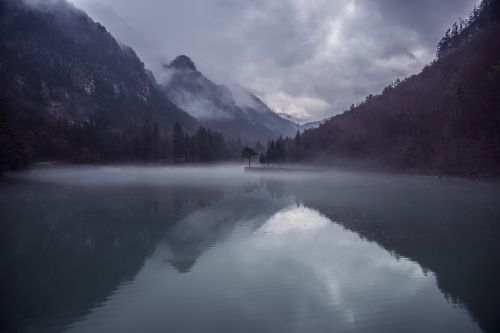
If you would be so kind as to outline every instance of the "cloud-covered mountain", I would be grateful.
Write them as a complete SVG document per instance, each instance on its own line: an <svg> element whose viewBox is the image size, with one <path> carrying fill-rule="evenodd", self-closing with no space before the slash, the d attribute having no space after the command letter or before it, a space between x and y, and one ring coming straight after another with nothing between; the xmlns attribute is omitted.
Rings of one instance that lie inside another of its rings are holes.
<svg viewBox="0 0 500 333"><path fill-rule="evenodd" d="M328 120L318 120L320 121L316 121L308 122L304 124L300 125L300 127L301 131L305 131L305 130L317 128L323 123L327 121Z"/></svg>
<svg viewBox="0 0 500 333"><path fill-rule="evenodd" d="M300 128L301 131L305 131L305 130L319 127L322 123L326 121L326 119L315 121L308 121L302 118L296 117L286 113L278 113L281 117L290 121Z"/></svg>
<svg viewBox="0 0 500 333"><path fill-rule="evenodd" d="M192 60L184 55L180 55L169 64L164 66L162 85L167 96L180 108L211 128L220 131L228 137L254 140L273 138L279 135L292 135L296 130L295 125L288 120L284 119L272 111L258 98L241 87L237 86L228 87L216 84L204 76L196 67Z"/></svg>
<svg viewBox="0 0 500 333"><path fill-rule="evenodd" d="M298 114L315 118L328 117L346 110L352 103L384 88L389 82L418 72L434 58L435 46L450 23L467 14L477 0L425 0L413 1L391 0L318 0L314 1L294 0L269 1L141 0L139 5L137 0L70 0L89 11L122 39L135 48L149 67L157 74L162 61L183 52L196 60L197 67L212 80L229 78L254 91L275 111Z"/></svg>
<svg viewBox="0 0 500 333"><path fill-rule="evenodd" d="M0 0L0 88L4 98L21 110L24 118L63 119L70 121L84 121L95 119L111 124L113 128L120 129L132 124L142 123L146 119L156 122L161 128L170 130L176 121L181 122L185 128L196 128L197 121L172 103L164 94L154 78L131 48L120 43L100 24L95 22L84 12L63 1L32 1Z"/></svg>
<svg viewBox="0 0 500 333"><path fill-rule="evenodd" d="M306 121L302 118L297 117L283 112L278 112L277 114L281 116L281 117L290 121L297 124L301 124L305 122Z"/></svg>

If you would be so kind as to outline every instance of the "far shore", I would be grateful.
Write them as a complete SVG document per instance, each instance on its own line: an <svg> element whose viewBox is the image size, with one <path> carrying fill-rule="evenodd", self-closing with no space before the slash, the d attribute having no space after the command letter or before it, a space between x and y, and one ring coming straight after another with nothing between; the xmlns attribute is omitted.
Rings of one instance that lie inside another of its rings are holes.
<svg viewBox="0 0 500 333"><path fill-rule="evenodd" d="M321 167L313 167L294 165L288 165L284 166L252 166L248 167L248 166L244 168L245 172L322 172L331 171L333 168Z"/></svg>
<svg viewBox="0 0 500 333"><path fill-rule="evenodd" d="M141 161L123 161L92 163L78 163L63 161L41 161L35 162L17 170L0 170L0 178L7 173L32 169L41 168L91 166L105 166L142 167L146 166L155 167L169 167L176 168L203 167L230 166L228 165L243 167L244 173L271 173L275 174L282 173L300 172L307 173L327 173L332 171L349 172L364 172L377 174L398 175L429 177L434 177L448 179L462 179L477 180L500 181L500 175L486 174L450 172L446 172L435 170L402 170L387 168L386 169L354 166L328 165L311 164L307 165L295 164L255 165L249 166L245 162L235 160L223 162L218 161L203 163L175 163L169 160L147 162Z"/></svg>

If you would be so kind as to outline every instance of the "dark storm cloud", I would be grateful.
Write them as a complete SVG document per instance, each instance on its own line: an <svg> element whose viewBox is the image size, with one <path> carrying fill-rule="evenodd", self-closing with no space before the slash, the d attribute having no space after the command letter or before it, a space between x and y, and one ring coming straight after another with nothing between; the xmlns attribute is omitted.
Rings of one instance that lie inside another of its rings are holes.
<svg viewBox="0 0 500 333"><path fill-rule="evenodd" d="M473 0L425 0L413 1L391 0L210 0L190 0L176 1L154 0L71 0L103 24L123 42L132 46L155 73L157 77L161 77L161 65L179 54L188 54L203 72L220 83L237 82L249 88L277 111L310 118L318 118L337 113L371 93L375 93L394 80L417 72L433 59L436 45L444 31L459 17L465 17L477 1Z"/></svg>

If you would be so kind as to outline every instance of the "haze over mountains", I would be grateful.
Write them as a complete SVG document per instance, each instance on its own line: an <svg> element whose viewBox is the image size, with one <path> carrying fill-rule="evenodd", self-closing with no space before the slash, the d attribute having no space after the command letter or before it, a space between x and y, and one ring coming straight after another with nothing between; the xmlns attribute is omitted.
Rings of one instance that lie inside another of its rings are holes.
<svg viewBox="0 0 500 333"><path fill-rule="evenodd" d="M162 131L171 131L176 121L191 133L200 126L207 126L220 131L229 138L248 140L263 140L279 135L293 134L293 125L276 115L261 101L241 88L238 98L225 87L216 85L199 73L192 63L193 71L189 73L190 68L181 66L179 58L165 71L176 72L167 83L160 85L131 48L120 43L100 24L93 21L87 14L64 1L37 2L29 5L23 1L1 0L0 4L1 16L0 66L2 95L15 107L23 109L24 124L32 119L40 117L49 122L60 118L72 121L98 120L110 125L112 129L120 131L133 124L141 124L146 120L156 123Z"/></svg>
<svg viewBox="0 0 500 333"><path fill-rule="evenodd" d="M216 84L199 72L191 59L184 55L176 57L170 64L164 66L164 77L162 85L167 96L179 107L209 127L221 132L228 137L237 138L250 138L254 140L270 139L278 135L288 136L294 134L296 130L295 124L279 116L271 110L257 97L240 87L230 88Z"/></svg>
<svg viewBox="0 0 500 333"><path fill-rule="evenodd" d="M290 121L294 123L301 131L305 131L305 130L319 127L321 123L322 123L327 120L326 119L314 121L309 121L303 118L299 118L286 113L278 113L281 117Z"/></svg>

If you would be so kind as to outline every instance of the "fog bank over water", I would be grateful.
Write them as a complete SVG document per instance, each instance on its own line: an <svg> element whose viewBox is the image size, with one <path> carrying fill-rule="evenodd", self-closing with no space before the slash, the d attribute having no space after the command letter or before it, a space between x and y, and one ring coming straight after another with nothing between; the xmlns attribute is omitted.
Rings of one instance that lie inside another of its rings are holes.
<svg viewBox="0 0 500 333"><path fill-rule="evenodd" d="M24 172L11 174L8 179L15 179L49 183L61 183L73 185L84 185L88 186L99 185L130 185L134 184L151 185L192 184L217 183L222 186L234 183L240 183L246 180L270 177L285 180L307 179L321 177L318 173L291 172L271 174L253 175L245 174L243 164L232 164L210 165L197 164L190 166L133 165L85 166L50 166L28 170Z"/></svg>

